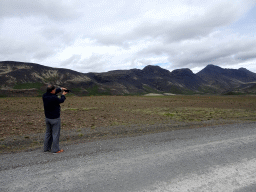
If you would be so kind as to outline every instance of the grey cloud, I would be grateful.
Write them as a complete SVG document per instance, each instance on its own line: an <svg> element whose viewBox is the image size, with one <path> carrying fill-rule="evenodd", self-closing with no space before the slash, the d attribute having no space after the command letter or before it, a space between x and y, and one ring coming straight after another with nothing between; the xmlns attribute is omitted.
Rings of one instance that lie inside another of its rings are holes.
<svg viewBox="0 0 256 192"><path fill-rule="evenodd" d="M41 61L47 58L56 54L56 53L59 49L60 48L56 47L58 45L50 44L49 42L45 41L40 37L42 36L35 36L28 40L26 39L18 39L12 38L14 39L6 38L7 39L2 38L0 39L1 43L0 50L0 56L3 57L8 60L16 60L16 58L20 58L20 62L25 60L29 62L35 59Z"/></svg>
<svg viewBox="0 0 256 192"><path fill-rule="evenodd" d="M176 43L178 42L168 44L160 43L160 42L154 46L149 47L138 52L135 57L138 61L140 58L155 57L163 55L168 56L168 60L172 68L179 68L199 66L204 66L210 63L225 65L227 65L244 62L248 60L256 59L256 40L252 39L245 39L234 36L221 33L216 36L211 37L211 35L204 38L200 38L196 40L184 41L181 43ZM221 37L225 35L225 39L220 40L219 37Z"/></svg>
<svg viewBox="0 0 256 192"><path fill-rule="evenodd" d="M79 62L81 59L81 55L74 55L72 56L68 59L60 63L62 64L59 65L63 66L72 65L70 64L75 64L79 63Z"/></svg>
<svg viewBox="0 0 256 192"><path fill-rule="evenodd" d="M49 57L55 55L55 52L49 49L43 49L41 50L36 52L31 58L31 59L35 60L33 59L41 61L44 60L44 59Z"/></svg>
<svg viewBox="0 0 256 192"><path fill-rule="evenodd" d="M243 50L238 50L234 51L227 49L221 49L221 48L218 50L214 50L208 49L203 52L203 53L195 55L194 57L193 52L191 49L191 53L187 52L181 56L177 57L170 56L169 58L169 62L172 63L173 68L177 67L200 66L204 66L210 63L225 65L239 63L249 59L249 57L245 57L247 58L241 61L241 57L237 57L236 55L240 55ZM254 54L255 55L250 55L250 59L256 59L256 55Z"/></svg>
<svg viewBox="0 0 256 192"><path fill-rule="evenodd" d="M215 5L205 10L205 14L197 16L192 16L180 22L173 21L172 19L168 20L158 21L153 19L150 21L142 21L128 31L119 34L112 33L114 34L99 34L94 36L98 41L100 43L108 45L119 45L127 46L127 42L145 38L153 38L151 39L161 38L165 42L171 43L172 42L203 37L206 36L218 28L224 26L233 22L237 20L242 13L239 6L233 6L232 2Z"/></svg>
<svg viewBox="0 0 256 192"><path fill-rule="evenodd" d="M65 1L56 1L42 0L38 1L24 0L1 0L0 3L0 18L7 17L19 17L40 16L45 16L52 20L57 20L57 21L74 19L78 17L80 14L72 9L72 3Z"/></svg>
<svg viewBox="0 0 256 192"><path fill-rule="evenodd" d="M79 61L78 65L75 66L75 69L79 70L77 71L89 72L101 72L105 71L104 68L105 70L107 66L106 63L103 58L103 55L92 54L89 58L85 59Z"/></svg>
<svg viewBox="0 0 256 192"><path fill-rule="evenodd" d="M131 60L130 65L131 68L135 68L135 67L137 68L142 66L153 65L153 62L149 59L141 58L137 58L135 57Z"/></svg>
<svg viewBox="0 0 256 192"><path fill-rule="evenodd" d="M43 29L42 29L41 33L46 39L51 40L55 39L55 38L64 36L66 32L65 31L64 29L59 29L61 28L50 26L52 27L47 27Z"/></svg>
<svg viewBox="0 0 256 192"><path fill-rule="evenodd" d="M239 35L232 37L232 32L222 32L223 28L236 21L243 14L248 2L254 2L250 0L234 1L216 0L209 4L200 0L191 1L193 6L200 4L198 13L176 20L170 16L169 18L162 14L161 5L171 6L175 4L182 4L178 1L161 2L143 0L139 1L110 1L98 0L87 2L81 0L63 1L35 0L0 0L0 43L0 60L39 61L45 61L50 62L58 60L54 57L58 52L61 56L63 50L68 47L75 54L60 64L64 66L72 66L73 70L83 71L100 72L121 67L130 64L134 67L151 64L155 64L158 59L152 60L152 58L162 57L168 60L174 68L204 66L210 62L214 64L227 64L244 62L255 59L256 48L255 36L249 40L243 39ZM81 59L89 53L77 55L73 48L83 48L87 51L89 46L103 51L107 55L100 55L92 54L91 58ZM149 13L149 18L143 16L149 10L160 14L160 19ZM104 51L109 45L116 45L108 51ZM221 31L219 35L213 35L217 31ZM79 42L83 37L87 40ZM159 5L159 7L152 7L152 5ZM116 49L118 55L112 51ZM180 1L186 4L187 0Z"/></svg>
<svg viewBox="0 0 256 192"><path fill-rule="evenodd" d="M40 46L34 43L22 41L22 40L19 41L15 39L5 39L3 38L1 39L0 54L7 55L7 56L10 55L17 53L27 53L31 52L31 53L36 50L40 48Z"/></svg>
<svg viewBox="0 0 256 192"><path fill-rule="evenodd" d="M256 59L256 49L254 49L254 50L246 52L243 51L243 52L238 53L235 57L236 60L241 60L245 61L253 59Z"/></svg>
<svg viewBox="0 0 256 192"><path fill-rule="evenodd" d="M60 27L59 26L51 25L52 26L48 26L43 29L42 29L41 33L42 35L49 43L54 44L57 46L64 48L64 46L72 45L75 41L77 36L78 35L74 34L68 30Z"/></svg>
<svg viewBox="0 0 256 192"><path fill-rule="evenodd" d="M81 59L81 55L75 54L71 56L71 57L64 61L60 63L60 67L66 67L70 68L70 67L74 70L84 72L102 72L107 67L105 62L103 58L103 55L93 54L88 58L84 59Z"/></svg>

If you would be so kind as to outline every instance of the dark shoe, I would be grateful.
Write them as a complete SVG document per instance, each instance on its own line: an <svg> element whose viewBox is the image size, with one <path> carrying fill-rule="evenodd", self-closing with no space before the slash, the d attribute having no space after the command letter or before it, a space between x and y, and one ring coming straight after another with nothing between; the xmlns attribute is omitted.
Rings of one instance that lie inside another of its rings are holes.
<svg viewBox="0 0 256 192"><path fill-rule="evenodd" d="M47 151L43 151L46 152L51 152L51 150L45 150Z"/></svg>
<svg viewBox="0 0 256 192"><path fill-rule="evenodd" d="M65 151L62 149L52 154L55 154L60 153Z"/></svg>

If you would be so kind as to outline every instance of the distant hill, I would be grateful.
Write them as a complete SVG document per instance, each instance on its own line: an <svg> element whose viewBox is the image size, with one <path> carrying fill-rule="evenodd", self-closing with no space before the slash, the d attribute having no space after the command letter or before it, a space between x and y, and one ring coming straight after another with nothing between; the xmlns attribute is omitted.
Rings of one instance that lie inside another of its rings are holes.
<svg viewBox="0 0 256 192"><path fill-rule="evenodd" d="M60 86L67 87L72 90L73 93L79 95L100 95L104 94L111 95L115 95L157 93L191 94L219 94L223 92L238 91L238 89L247 93L250 93L250 87L254 87L254 82L256 82L256 74L244 68L238 69L225 69L209 64L202 70L195 75L190 69L177 69L171 72L158 66L148 65L144 69L116 70L103 73L82 73L67 69L47 67L39 64L8 61L4 61L0 63L0 83L1 89L25 89L34 88L38 89L41 93L45 91L45 85L51 83ZM246 89L242 89L243 85Z"/></svg>
<svg viewBox="0 0 256 192"><path fill-rule="evenodd" d="M238 90L239 87L247 87L248 91L256 82L256 73L254 73L244 68L236 69L224 69L220 67L210 64L211 65L207 65L204 69L196 74L204 80L207 81L210 86L214 87L220 91L224 92L228 92ZM242 91L242 89L239 90Z"/></svg>

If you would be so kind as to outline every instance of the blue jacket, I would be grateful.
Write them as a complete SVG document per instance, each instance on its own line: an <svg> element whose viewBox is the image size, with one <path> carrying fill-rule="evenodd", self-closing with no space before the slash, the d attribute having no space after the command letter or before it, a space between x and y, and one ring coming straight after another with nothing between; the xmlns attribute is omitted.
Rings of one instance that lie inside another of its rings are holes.
<svg viewBox="0 0 256 192"><path fill-rule="evenodd" d="M45 117L51 119L55 119L60 117L60 106L59 104L64 102L66 98L63 94L60 99L57 95L55 95L60 92L61 92L61 89L59 88L56 89L56 94L51 94L53 93L48 93L48 92L43 95L42 100L43 98L44 107Z"/></svg>

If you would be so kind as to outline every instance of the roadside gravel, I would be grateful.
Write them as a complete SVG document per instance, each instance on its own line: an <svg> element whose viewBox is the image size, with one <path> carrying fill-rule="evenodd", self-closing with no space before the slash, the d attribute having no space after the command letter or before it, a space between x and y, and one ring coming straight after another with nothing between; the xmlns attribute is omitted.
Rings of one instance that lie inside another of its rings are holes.
<svg viewBox="0 0 256 192"><path fill-rule="evenodd" d="M193 192L208 191L234 191L239 192L248 190L255 191L255 174L256 168L255 163L256 155L255 151L256 141L256 123L244 123L217 125L189 128L131 137L126 137L92 141L63 146L65 152L57 155L50 153L43 153L41 149L37 149L29 152L25 152L6 154L0 155L1 168L0 169L0 191L85 191L126 192L135 191L140 192L177 191L189 191Z"/></svg>

